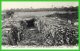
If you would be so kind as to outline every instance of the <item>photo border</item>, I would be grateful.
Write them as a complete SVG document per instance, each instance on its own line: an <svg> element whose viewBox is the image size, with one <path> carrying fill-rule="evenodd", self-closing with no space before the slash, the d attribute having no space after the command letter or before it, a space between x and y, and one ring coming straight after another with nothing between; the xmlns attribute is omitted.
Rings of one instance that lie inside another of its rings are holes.
<svg viewBox="0 0 80 51"><path fill-rule="evenodd" d="M80 0L0 0L0 50L3 51L79 51L80 49L80 29L79 31L80 28L80 24L79 26L80 22ZM78 2L79 7L78 8L78 40L79 38L78 45L78 49L73 50L69 49L70 50L66 49L50 49L52 50L48 49L50 50L42 49L23 49L25 50L21 49L20 50L18 49L7 49L9 50L2 49L2 2L57 2L55 1L60 2Z"/></svg>

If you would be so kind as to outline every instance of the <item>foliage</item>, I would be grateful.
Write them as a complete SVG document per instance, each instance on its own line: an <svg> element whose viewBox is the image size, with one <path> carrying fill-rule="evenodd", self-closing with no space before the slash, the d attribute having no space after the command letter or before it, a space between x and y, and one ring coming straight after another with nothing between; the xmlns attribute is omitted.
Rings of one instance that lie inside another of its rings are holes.
<svg viewBox="0 0 80 51"><path fill-rule="evenodd" d="M14 11L8 10L10 11L6 11L6 13L9 17L14 14Z"/></svg>

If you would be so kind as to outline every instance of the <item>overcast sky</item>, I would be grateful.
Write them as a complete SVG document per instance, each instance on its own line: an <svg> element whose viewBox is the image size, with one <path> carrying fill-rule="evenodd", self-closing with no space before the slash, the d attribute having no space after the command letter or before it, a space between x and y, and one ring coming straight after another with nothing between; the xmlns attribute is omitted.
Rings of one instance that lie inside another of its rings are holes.
<svg viewBox="0 0 80 51"><path fill-rule="evenodd" d="M13 8L11 9L16 8L14 9L19 8L32 8L30 7L35 8L45 8L58 7L63 7L61 6L66 7L75 6L73 7L78 6L78 2L2 2L2 10L10 9Z"/></svg>

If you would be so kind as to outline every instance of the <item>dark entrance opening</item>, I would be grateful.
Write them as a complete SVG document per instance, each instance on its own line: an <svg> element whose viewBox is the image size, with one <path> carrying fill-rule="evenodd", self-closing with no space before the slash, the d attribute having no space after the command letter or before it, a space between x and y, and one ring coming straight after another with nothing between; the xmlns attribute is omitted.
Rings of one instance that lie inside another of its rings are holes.
<svg viewBox="0 0 80 51"><path fill-rule="evenodd" d="M34 25L35 19L30 19L32 20L26 20L27 26L28 28L32 28L35 27L35 23Z"/></svg>

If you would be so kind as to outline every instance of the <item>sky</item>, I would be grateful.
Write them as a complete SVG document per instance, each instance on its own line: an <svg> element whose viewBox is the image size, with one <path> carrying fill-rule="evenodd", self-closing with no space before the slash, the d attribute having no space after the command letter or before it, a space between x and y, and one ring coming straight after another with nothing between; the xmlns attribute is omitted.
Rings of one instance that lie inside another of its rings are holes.
<svg viewBox="0 0 80 51"><path fill-rule="evenodd" d="M2 10L12 9L16 8L14 9L19 8L32 8L30 7L35 8L49 8L54 7L52 8L57 7L63 7L61 6L66 7L75 6L73 7L78 6L78 2L2 2Z"/></svg>

